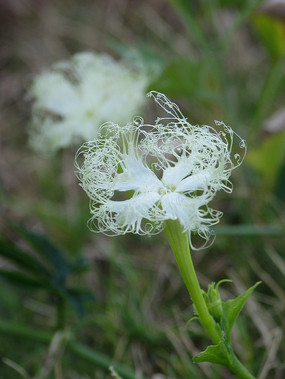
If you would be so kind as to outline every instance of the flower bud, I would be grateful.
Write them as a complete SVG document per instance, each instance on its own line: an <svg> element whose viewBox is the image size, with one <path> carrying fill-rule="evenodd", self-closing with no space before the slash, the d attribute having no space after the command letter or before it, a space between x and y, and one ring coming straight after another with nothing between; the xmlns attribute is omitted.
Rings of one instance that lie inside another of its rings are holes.
<svg viewBox="0 0 285 379"><path fill-rule="evenodd" d="M220 322L222 315L223 311L221 298L218 289L218 284L217 287L215 283L211 283L208 287L208 291L203 293L204 298L208 309L210 314L216 320L214 321Z"/></svg>

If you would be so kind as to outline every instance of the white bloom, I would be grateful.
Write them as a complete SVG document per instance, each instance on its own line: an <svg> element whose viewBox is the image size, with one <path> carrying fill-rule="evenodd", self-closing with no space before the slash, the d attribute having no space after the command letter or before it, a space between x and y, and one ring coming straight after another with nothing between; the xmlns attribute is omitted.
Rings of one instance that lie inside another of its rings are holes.
<svg viewBox="0 0 285 379"><path fill-rule="evenodd" d="M134 116L143 104L145 99L145 91L149 81L149 76L145 71L137 69L130 70L126 65L117 62L107 55L87 53L78 53L69 61L60 62L54 65L51 70L44 72L34 79L30 91L29 96L34 100L32 108L32 124L29 132L31 144L36 150L51 152L74 143L95 138L99 127L103 122L108 121L124 124Z"/></svg>
<svg viewBox="0 0 285 379"><path fill-rule="evenodd" d="M155 233L161 231L166 220L179 220L185 231L196 232L209 243L213 234L209 227L219 222L222 213L207 206L218 190L233 191L229 178L233 169L242 163L243 156L236 154L232 158L234 137L238 140L239 147L245 154L246 144L227 126L222 123L215 122L222 130L219 132L208 126L193 126L186 119L175 104L170 102L163 94L152 92L148 94L169 114L166 118L158 118L154 125L146 125L140 117L123 127L110 123L101 126L98 139L84 144L78 151L76 158L77 175L83 188L91 199L91 212L93 216L89 222L89 227L93 230L117 235L129 232L141 234Z"/></svg>

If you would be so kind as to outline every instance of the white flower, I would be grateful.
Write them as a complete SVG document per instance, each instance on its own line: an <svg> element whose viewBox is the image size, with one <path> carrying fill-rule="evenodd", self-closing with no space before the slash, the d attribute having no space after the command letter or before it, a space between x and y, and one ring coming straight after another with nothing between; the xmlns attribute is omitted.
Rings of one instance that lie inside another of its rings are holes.
<svg viewBox="0 0 285 379"><path fill-rule="evenodd" d="M145 93L149 80L149 74L142 70L136 69L129 69L126 65L114 61L110 56L90 53L78 53L69 61L60 62L54 65L51 70L44 72L35 78L30 89L29 96L34 100L32 108L32 119L30 131L30 142L34 149L40 151L53 152L58 149L75 143L92 139L96 137L99 126L106 121L124 124L134 117L145 101Z"/></svg>
<svg viewBox="0 0 285 379"><path fill-rule="evenodd" d="M213 234L209 227L219 222L222 213L207 206L218 190L222 189L227 192L232 192L232 187L229 178L233 169L241 164L244 157L236 153L232 158L234 137L238 140L239 149L246 150L245 142L233 132L231 128L216 121L217 126L221 128L220 132L208 126L192 126L181 113L178 107L163 95L152 91L149 95L169 114L166 118L158 118L154 125L145 124L141 118L136 118L134 122L121 127L113 123L103 125L96 140L85 143L77 153L76 159L77 175L83 188L91 199L91 212L93 216L89 221L89 229L109 234L123 234L128 233L149 234L161 231L166 220L178 220L183 227L184 231L195 232L209 243Z"/></svg>

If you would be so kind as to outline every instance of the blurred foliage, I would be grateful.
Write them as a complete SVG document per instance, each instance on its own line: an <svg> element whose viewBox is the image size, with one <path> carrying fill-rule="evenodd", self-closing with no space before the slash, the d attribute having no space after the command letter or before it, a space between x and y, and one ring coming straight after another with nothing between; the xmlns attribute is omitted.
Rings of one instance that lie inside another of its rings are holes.
<svg viewBox="0 0 285 379"><path fill-rule="evenodd" d="M152 87L157 89L159 92L166 93L170 96L175 97L184 97L189 98L197 103L202 102L211 104L214 103L222 103L222 100L218 93L219 85L216 76L214 75L209 62L191 62L191 60L185 58L181 58L170 61L166 66L161 76L157 80L152 83Z"/></svg>
<svg viewBox="0 0 285 379"><path fill-rule="evenodd" d="M258 35L272 57L272 58L277 59L283 56L285 51L285 26L283 20L277 20L269 16L260 14L254 17L253 22L255 29Z"/></svg>
<svg viewBox="0 0 285 379"><path fill-rule="evenodd" d="M13 230L27 242L28 244L36 253L33 254L20 248L15 244L4 238L0 238L0 255L17 268L19 270L11 269L0 269L0 276L13 284L30 290L43 289L57 298L58 318L56 328L64 328L63 312L65 307L64 302L69 301L80 317L84 316L85 312L85 303L89 301L95 301L95 296L89 290L71 286L68 283L73 276L91 269L85 258L78 257L72 261L68 260L63 252L54 245L49 239L42 235L33 232L19 226L13 226Z"/></svg>
<svg viewBox="0 0 285 379"><path fill-rule="evenodd" d="M263 141L259 147L251 150L248 155L248 160L249 164L257 170L262 176L264 187L268 189L272 190L276 184L278 176L282 174L281 169L285 159L285 131L276 135L272 135L268 137Z"/></svg>

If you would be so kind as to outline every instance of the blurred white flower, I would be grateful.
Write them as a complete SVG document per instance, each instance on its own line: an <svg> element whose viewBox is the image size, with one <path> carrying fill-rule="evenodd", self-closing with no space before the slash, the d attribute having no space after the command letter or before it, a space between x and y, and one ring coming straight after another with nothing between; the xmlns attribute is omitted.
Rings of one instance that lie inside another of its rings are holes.
<svg viewBox="0 0 285 379"><path fill-rule="evenodd" d="M29 94L33 101L31 127L29 131L31 145L35 150L49 152L53 152L60 148L76 143L96 138L98 128L103 122L110 121L123 124L128 122L137 113L144 103L145 99L145 91L150 79L146 71L138 68L129 68L125 64L114 61L110 56L90 53L78 53L69 61L60 62L54 65L51 70L44 72L34 78Z"/></svg>
<svg viewBox="0 0 285 379"><path fill-rule="evenodd" d="M121 127L113 123L108 123L102 126L97 139L86 143L77 152L76 159L77 175L83 188L91 199L90 208L93 216L89 221L89 229L107 234L124 234L129 232L140 234L152 234L161 231L166 220L178 220L185 231L198 233L205 241L205 245L210 243L213 233L209 227L219 222L222 213L207 206L218 190L222 189L227 192L232 192L232 187L229 179L232 170L241 164L246 150L245 142L223 123L216 122L219 132L208 126L192 126L181 113L176 104L172 103L162 94L155 92L148 93L169 115L165 118L158 118L154 125L145 124L141 118L136 118L134 122ZM233 153L234 136L238 143L238 149L242 151L242 155Z"/></svg>

